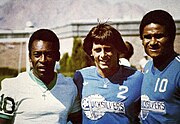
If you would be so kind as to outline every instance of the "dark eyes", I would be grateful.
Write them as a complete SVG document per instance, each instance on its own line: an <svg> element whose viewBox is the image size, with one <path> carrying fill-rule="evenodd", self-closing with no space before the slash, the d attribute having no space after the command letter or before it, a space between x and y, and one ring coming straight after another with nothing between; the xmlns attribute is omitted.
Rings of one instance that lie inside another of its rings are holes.
<svg viewBox="0 0 180 124"><path fill-rule="evenodd" d="M94 49L95 52L101 52L101 49L99 48Z"/></svg>
<svg viewBox="0 0 180 124"><path fill-rule="evenodd" d="M48 57L52 57L53 56L53 52L39 52L35 51L37 52L33 52L33 54L35 57L39 57L43 55L42 54L44 54L44 56Z"/></svg>
<svg viewBox="0 0 180 124"><path fill-rule="evenodd" d="M35 52L32 54L36 57L38 57L42 55L43 54L39 52Z"/></svg>
<svg viewBox="0 0 180 124"><path fill-rule="evenodd" d="M165 37L165 35L163 34L156 34L150 35L152 34L146 34L148 35L144 35L142 36L146 39L152 39L153 36L155 39L159 39Z"/></svg>
<svg viewBox="0 0 180 124"><path fill-rule="evenodd" d="M111 52L113 50L110 48L104 48L104 52ZM101 48L97 48L93 50L96 52L101 52L103 50Z"/></svg>

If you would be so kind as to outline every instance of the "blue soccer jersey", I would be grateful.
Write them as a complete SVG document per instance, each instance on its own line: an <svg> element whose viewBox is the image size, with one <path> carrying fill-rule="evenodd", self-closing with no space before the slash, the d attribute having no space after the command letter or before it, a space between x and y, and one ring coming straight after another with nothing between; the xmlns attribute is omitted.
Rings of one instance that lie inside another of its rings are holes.
<svg viewBox="0 0 180 124"><path fill-rule="evenodd" d="M160 71L156 69L154 69L152 61L148 62L145 68L145 72L142 86L141 97L141 115L142 123L145 124L180 124L180 56L176 57L175 57L163 71Z"/></svg>
<svg viewBox="0 0 180 124"><path fill-rule="evenodd" d="M136 70L129 67L123 67L125 66L120 67L119 71L113 75L114 76L108 78L104 78L99 75L95 66L91 66L80 70L75 73L74 79L76 84L77 84L81 97L81 104L83 111L83 124L120 124L120 123L124 124L128 124L134 122L135 124L139 112L140 112L140 101L139 103L141 85L143 78L143 74L140 72ZM138 110L138 105L139 107L139 111Z"/></svg>

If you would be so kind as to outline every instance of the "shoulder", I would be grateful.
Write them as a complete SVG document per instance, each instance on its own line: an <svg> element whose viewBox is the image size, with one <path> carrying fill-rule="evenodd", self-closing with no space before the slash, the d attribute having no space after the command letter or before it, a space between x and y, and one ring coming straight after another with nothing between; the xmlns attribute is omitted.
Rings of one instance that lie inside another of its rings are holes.
<svg viewBox="0 0 180 124"><path fill-rule="evenodd" d="M147 69L152 68L153 64L153 61L151 60L149 60L146 64L144 68L144 73Z"/></svg>
<svg viewBox="0 0 180 124"><path fill-rule="evenodd" d="M92 76L95 74L96 68L95 66L89 66L91 67L87 67L76 71L74 77L77 78L81 78L85 76L85 77L89 76L87 77Z"/></svg>
<svg viewBox="0 0 180 124"><path fill-rule="evenodd" d="M73 81L71 77L67 77L60 73L58 73L57 78L57 80L61 82L62 83L72 83Z"/></svg>
<svg viewBox="0 0 180 124"><path fill-rule="evenodd" d="M16 78L6 78L2 80L1 83L1 90L5 89L9 89L13 87L14 86L14 82L16 82Z"/></svg>
<svg viewBox="0 0 180 124"><path fill-rule="evenodd" d="M70 90L75 89L76 91L76 86L72 78L70 77L66 77L62 74L60 72L57 76L57 85L65 86L66 87Z"/></svg>
<svg viewBox="0 0 180 124"><path fill-rule="evenodd" d="M77 71L79 71L83 73L89 72L87 73L92 72L97 69L96 68L95 66L91 66L89 67L83 68Z"/></svg>
<svg viewBox="0 0 180 124"><path fill-rule="evenodd" d="M142 72L136 69L131 67L124 66L123 65L122 70L121 72L125 79L126 78L130 78L136 80L142 80L144 75Z"/></svg>
<svg viewBox="0 0 180 124"><path fill-rule="evenodd" d="M132 67L122 66L122 71L126 74L130 74L143 75L143 73L135 68Z"/></svg>
<svg viewBox="0 0 180 124"><path fill-rule="evenodd" d="M180 55L179 55L175 57L175 62L176 60L177 64L180 64Z"/></svg>
<svg viewBox="0 0 180 124"><path fill-rule="evenodd" d="M81 91L83 86L83 82L85 78L93 78L91 77L96 78L95 75L96 67L94 66L89 66L91 67L87 67L76 71L74 75L73 80L77 87L79 91Z"/></svg>
<svg viewBox="0 0 180 124"><path fill-rule="evenodd" d="M11 88L17 86L17 85L21 85L21 83L25 82L23 81L27 79L28 75L28 73L27 72L23 72L17 75L19 76L16 77L8 78L4 78L6 79L2 80L1 85L2 88L5 87Z"/></svg>
<svg viewBox="0 0 180 124"><path fill-rule="evenodd" d="M176 73L180 73L180 56L179 55L175 57L166 68L166 70L168 70L174 72L174 75L176 71Z"/></svg>

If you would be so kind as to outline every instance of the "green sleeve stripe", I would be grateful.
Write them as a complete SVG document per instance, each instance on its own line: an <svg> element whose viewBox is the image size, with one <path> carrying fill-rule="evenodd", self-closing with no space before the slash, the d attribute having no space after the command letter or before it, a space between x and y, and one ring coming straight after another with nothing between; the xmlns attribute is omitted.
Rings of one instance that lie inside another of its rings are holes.
<svg viewBox="0 0 180 124"><path fill-rule="evenodd" d="M8 119L12 119L12 116L5 115L1 113L0 114L0 118L6 119L10 120Z"/></svg>

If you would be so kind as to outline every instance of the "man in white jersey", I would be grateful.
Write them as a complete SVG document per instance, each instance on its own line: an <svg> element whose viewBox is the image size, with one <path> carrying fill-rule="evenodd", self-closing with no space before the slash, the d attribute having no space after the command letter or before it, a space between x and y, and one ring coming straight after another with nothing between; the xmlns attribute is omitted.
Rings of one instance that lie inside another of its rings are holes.
<svg viewBox="0 0 180 124"><path fill-rule="evenodd" d="M61 74L54 73L54 68L56 61L59 61L60 57L59 48L60 50L59 40L55 33L48 29L40 29L35 32L31 35L29 42L29 57L32 64L32 70L29 72L24 72L20 73L17 77L8 79L4 79L2 82L2 88L0 92L0 124L14 123L15 124L66 124L70 120L72 123L77 124L81 123L81 112L80 101L78 95L76 86L71 78L65 77Z"/></svg>

